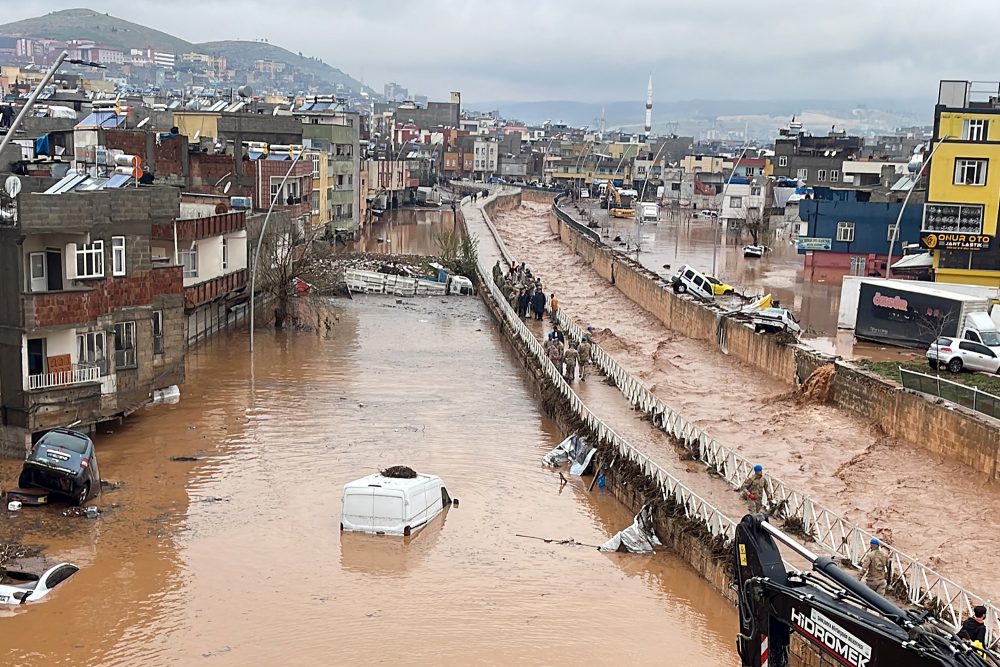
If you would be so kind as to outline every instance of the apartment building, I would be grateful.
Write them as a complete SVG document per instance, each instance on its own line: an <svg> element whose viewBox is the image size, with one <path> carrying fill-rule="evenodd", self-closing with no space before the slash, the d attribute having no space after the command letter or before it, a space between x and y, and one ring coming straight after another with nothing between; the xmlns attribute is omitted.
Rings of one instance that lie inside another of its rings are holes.
<svg viewBox="0 0 1000 667"><path fill-rule="evenodd" d="M919 243L932 252L935 281L993 286L1000 284L1000 251L997 240L997 223L1000 212L1000 83L942 80L939 85L939 95L935 109L933 146L935 150L929 166L930 173Z"/></svg>
<svg viewBox="0 0 1000 667"><path fill-rule="evenodd" d="M195 344L216 332L233 326L246 317L247 286L249 281L248 262L247 211L228 209L228 197L218 197L184 194L180 206L180 216L176 221L153 224L150 246L151 259L154 266L180 265L182 270L185 320L185 337L188 344Z"/></svg>
<svg viewBox="0 0 1000 667"><path fill-rule="evenodd" d="M174 188L143 187L54 194L22 192L17 198L15 215L0 217L0 452L22 457L36 436L51 428L73 424L84 429L106 420L127 416L151 400L152 391L182 383L184 376L183 270L174 264L156 265L151 258L152 225L172 221L179 213L179 194Z"/></svg>

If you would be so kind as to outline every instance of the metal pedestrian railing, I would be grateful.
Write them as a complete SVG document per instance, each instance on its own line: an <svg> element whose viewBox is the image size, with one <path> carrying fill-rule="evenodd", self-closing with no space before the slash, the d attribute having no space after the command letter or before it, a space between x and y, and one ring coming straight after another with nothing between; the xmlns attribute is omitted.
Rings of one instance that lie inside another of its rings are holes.
<svg viewBox="0 0 1000 667"><path fill-rule="evenodd" d="M916 372L899 367L900 383L904 388L939 397L972 410L1000 419L1000 397L973 387L954 382L940 377Z"/></svg>
<svg viewBox="0 0 1000 667"><path fill-rule="evenodd" d="M703 525L712 536L721 536L730 541L735 537L735 522L652 460L629 443L592 412L587 407L551 362L537 338L510 306L492 279L491 268L480 262L478 266L481 280L508 324L534 357L538 360L545 374L600 443L612 447L617 457L635 464L649 477L656 481L665 500L670 499L682 506L686 517ZM510 254L499 237L488 215L481 208L477 210L482 216L483 222L493 237L501 254L508 262L512 261ZM502 189L493 193L489 199L503 193Z"/></svg>
<svg viewBox="0 0 1000 667"><path fill-rule="evenodd" d="M732 540L735 523L619 436L589 410L548 360L540 343L506 302L492 280L489 269L480 266L484 284L489 285L491 294L519 336L543 363L549 377L589 427L622 455L635 462L668 493L676 489L684 500L686 515L703 523L713 535L723 535ZM632 406L651 418L655 425L691 451L707 466L715 471L737 489L752 472L753 463L723 445L664 403L624 369L598 345L591 348L593 363L613 381ZM891 561L893 590L898 593L903 586L909 602L934 609L939 618L957 627L971 614L974 606L982 604L987 607L987 627L992 646L1000 640L1000 609L899 550L886 545ZM767 497L778 518L796 518L813 541L831 554L858 565L873 535L772 476L765 475ZM570 337L579 340L584 332L561 307L557 314L559 325ZM514 260L485 211L480 210L484 221L508 265Z"/></svg>

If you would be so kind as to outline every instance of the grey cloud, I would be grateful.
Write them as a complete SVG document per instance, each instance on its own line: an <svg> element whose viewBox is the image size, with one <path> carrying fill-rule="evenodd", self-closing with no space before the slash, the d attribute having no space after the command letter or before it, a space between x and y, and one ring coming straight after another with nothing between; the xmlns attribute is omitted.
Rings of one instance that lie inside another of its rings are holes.
<svg viewBox="0 0 1000 667"><path fill-rule="evenodd" d="M1000 18L1000 3L988 0L942 3L927 0L860 2L852 0L800 3L781 1L694 3L687 1L607 0L510 0L504 3L440 0L417 2L356 0L279 2L269 1L173 0L169 5L145 1L104 0L101 10L196 41L266 38L272 43L319 57L376 87L392 79L417 92L441 99L449 90L461 90L467 100L567 99L589 101L644 98L646 73L653 72L657 100L716 99L849 98L860 102L871 98L933 99L938 78L1000 79L992 64L1000 60L1000 45L992 33ZM6 12L12 20L81 4L81 0L27 1Z"/></svg>

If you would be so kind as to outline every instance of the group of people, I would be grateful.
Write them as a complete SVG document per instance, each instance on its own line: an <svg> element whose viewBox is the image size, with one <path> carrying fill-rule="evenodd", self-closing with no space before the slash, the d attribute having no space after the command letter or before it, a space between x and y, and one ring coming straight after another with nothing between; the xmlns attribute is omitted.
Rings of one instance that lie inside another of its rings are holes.
<svg viewBox="0 0 1000 667"><path fill-rule="evenodd" d="M573 382L576 378L578 371L581 382L586 380L587 368L592 361L592 348L589 336L584 335L579 342L571 340L567 347L564 335L556 323L553 330L549 333L544 344L546 355L567 382Z"/></svg>
<svg viewBox="0 0 1000 667"><path fill-rule="evenodd" d="M592 344L588 336L584 335L580 341L570 341L568 346L558 323L559 302L554 293L546 299L541 279L533 275L530 269L523 263L519 264L515 262L505 269L498 259L492 270L493 281L499 286L504 297L519 316L526 319L529 317L529 308L536 321L543 321L546 310L550 313L550 322L554 330L548 334L544 344L545 351L548 357L567 381L575 380L578 373L581 381L585 380L588 366L591 362Z"/></svg>
<svg viewBox="0 0 1000 667"><path fill-rule="evenodd" d="M495 283L499 286L504 297L519 316L526 319L529 317L529 308L536 321L543 321L547 306L554 324L556 320L556 315L558 308L558 302L553 293L550 299L546 299L542 284L541 279L534 276L524 263L513 263L505 274L499 259L493 269L493 276Z"/></svg>

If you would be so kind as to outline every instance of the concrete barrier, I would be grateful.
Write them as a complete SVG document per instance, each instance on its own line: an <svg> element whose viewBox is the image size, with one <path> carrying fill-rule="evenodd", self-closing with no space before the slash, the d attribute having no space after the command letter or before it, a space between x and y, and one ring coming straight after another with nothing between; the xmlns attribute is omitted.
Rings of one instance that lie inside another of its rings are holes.
<svg viewBox="0 0 1000 667"><path fill-rule="evenodd" d="M572 250L627 297L660 321L664 326L683 335L720 347L732 357L776 379L792 384L802 383L817 367L833 362L834 358L803 345L789 345L772 336L757 335L749 325L729 319L720 319L723 310L716 305L698 302L688 296L674 294L663 279L633 260L602 244L580 230L580 223L556 201L549 219L549 227ZM1000 421L950 403L912 392L838 359L829 399L839 407L869 419L890 436L903 439L934 452L954 459L992 479L997 479L1000 453Z"/></svg>

